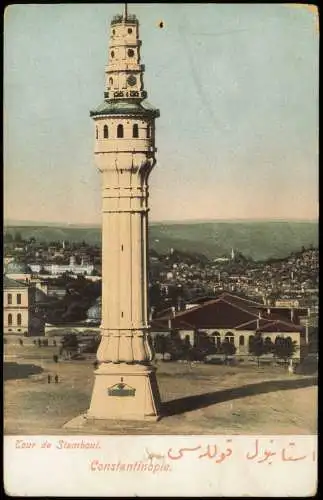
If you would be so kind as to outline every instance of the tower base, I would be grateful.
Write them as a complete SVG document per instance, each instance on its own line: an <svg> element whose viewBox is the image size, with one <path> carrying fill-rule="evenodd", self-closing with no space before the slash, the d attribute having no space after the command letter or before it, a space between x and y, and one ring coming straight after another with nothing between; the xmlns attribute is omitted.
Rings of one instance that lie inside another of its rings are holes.
<svg viewBox="0 0 323 500"><path fill-rule="evenodd" d="M137 364L130 364L122 363L118 364L110 363L103 363L95 372L95 380L90 407L86 415L86 419L91 420L119 419L124 420L158 420L160 417L161 401L156 376L156 371L154 367Z"/></svg>

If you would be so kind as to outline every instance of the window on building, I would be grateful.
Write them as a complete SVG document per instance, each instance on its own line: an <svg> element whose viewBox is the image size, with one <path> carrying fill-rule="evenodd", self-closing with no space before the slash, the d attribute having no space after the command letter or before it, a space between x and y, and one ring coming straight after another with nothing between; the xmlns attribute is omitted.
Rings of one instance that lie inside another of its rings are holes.
<svg viewBox="0 0 323 500"><path fill-rule="evenodd" d="M146 131L146 137L149 138L150 138L150 127L148 124Z"/></svg>
<svg viewBox="0 0 323 500"><path fill-rule="evenodd" d="M139 129L138 124L134 124L133 127L133 136L134 138L138 138L139 136Z"/></svg>
<svg viewBox="0 0 323 500"><path fill-rule="evenodd" d="M131 34L133 30L131 29L133 28L128 28L128 34Z"/></svg>
<svg viewBox="0 0 323 500"><path fill-rule="evenodd" d="M239 344L240 346L244 346L245 344L245 339L243 335L240 335L239 340Z"/></svg>
<svg viewBox="0 0 323 500"><path fill-rule="evenodd" d="M104 137L106 140L109 136L108 126L106 125L104 125L103 132Z"/></svg>
<svg viewBox="0 0 323 500"><path fill-rule="evenodd" d="M109 79L109 85L112 86L113 84L113 79L111 76Z"/></svg>
<svg viewBox="0 0 323 500"><path fill-rule="evenodd" d="M17 316L17 325L20 326L21 326L22 318L20 313L18 313Z"/></svg>
<svg viewBox="0 0 323 500"><path fill-rule="evenodd" d="M124 136L124 132L123 125L121 124L119 124L117 128L117 138L123 138Z"/></svg>
<svg viewBox="0 0 323 500"><path fill-rule="evenodd" d="M134 57L134 53L135 54L133 49L128 49L128 53L127 51L129 57Z"/></svg>
<svg viewBox="0 0 323 500"><path fill-rule="evenodd" d="M96 139L98 139L98 127L96 127Z"/></svg>
<svg viewBox="0 0 323 500"><path fill-rule="evenodd" d="M8 314L8 325L11 326L12 326L12 314Z"/></svg>
<svg viewBox="0 0 323 500"><path fill-rule="evenodd" d="M228 332L225 336L226 341L230 342L230 343L234 344L234 334L232 332Z"/></svg>
<svg viewBox="0 0 323 500"><path fill-rule="evenodd" d="M8 295L8 305L11 305L12 303L12 295L10 292Z"/></svg>
<svg viewBox="0 0 323 500"><path fill-rule="evenodd" d="M21 303L21 294L17 294L17 304L20 305Z"/></svg>
<svg viewBox="0 0 323 500"><path fill-rule="evenodd" d="M111 56L113 59L115 54L114 51L111 51Z"/></svg>
<svg viewBox="0 0 323 500"><path fill-rule="evenodd" d="M215 331L211 335L211 340L215 346L219 347L221 343L221 340L220 333Z"/></svg>

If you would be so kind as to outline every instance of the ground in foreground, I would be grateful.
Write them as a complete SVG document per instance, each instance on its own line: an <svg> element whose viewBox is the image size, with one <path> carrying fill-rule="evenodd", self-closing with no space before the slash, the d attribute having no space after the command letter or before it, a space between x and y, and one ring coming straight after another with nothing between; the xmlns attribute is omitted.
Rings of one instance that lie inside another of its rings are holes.
<svg viewBox="0 0 323 500"><path fill-rule="evenodd" d="M282 367L236 366L232 367L198 364L192 367L188 364L159 362L157 376L164 408L164 418L157 422L108 421L92 429L63 429L64 424L88 409L93 385L93 362L84 360L54 363L53 358L54 349L29 346L5 346L4 385L4 434L26 435L119 434L309 434L317 433L317 382L314 376L291 375ZM58 384L47 382L48 374L59 376Z"/></svg>

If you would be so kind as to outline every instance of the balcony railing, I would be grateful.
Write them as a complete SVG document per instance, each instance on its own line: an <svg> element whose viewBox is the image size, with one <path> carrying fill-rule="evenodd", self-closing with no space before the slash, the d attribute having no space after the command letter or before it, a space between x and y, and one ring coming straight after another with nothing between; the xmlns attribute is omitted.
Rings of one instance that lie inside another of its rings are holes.
<svg viewBox="0 0 323 500"><path fill-rule="evenodd" d="M127 23L127 22L134 23L138 23L138 21L135 15L131 14L128 14L126 20L123 15L119 14L120 15L115 15L112 19L111 24L115 24L124 22Z"/></svg>

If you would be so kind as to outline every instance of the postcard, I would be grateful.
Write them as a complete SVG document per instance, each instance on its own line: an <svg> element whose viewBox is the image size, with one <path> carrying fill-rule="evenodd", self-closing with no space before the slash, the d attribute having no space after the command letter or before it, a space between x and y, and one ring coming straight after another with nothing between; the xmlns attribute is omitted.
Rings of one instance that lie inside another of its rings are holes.
<svg viewBox="0 0 323 500"><path fill-rule="evenodd" d="M318 70L319 36L317 7L303 4L10 4L4 14L4 260L3 284L4 400L4 489L9 496L81 497L162 496L242 496L265 497L313 496L317 490L318 284Z"/></svg>

